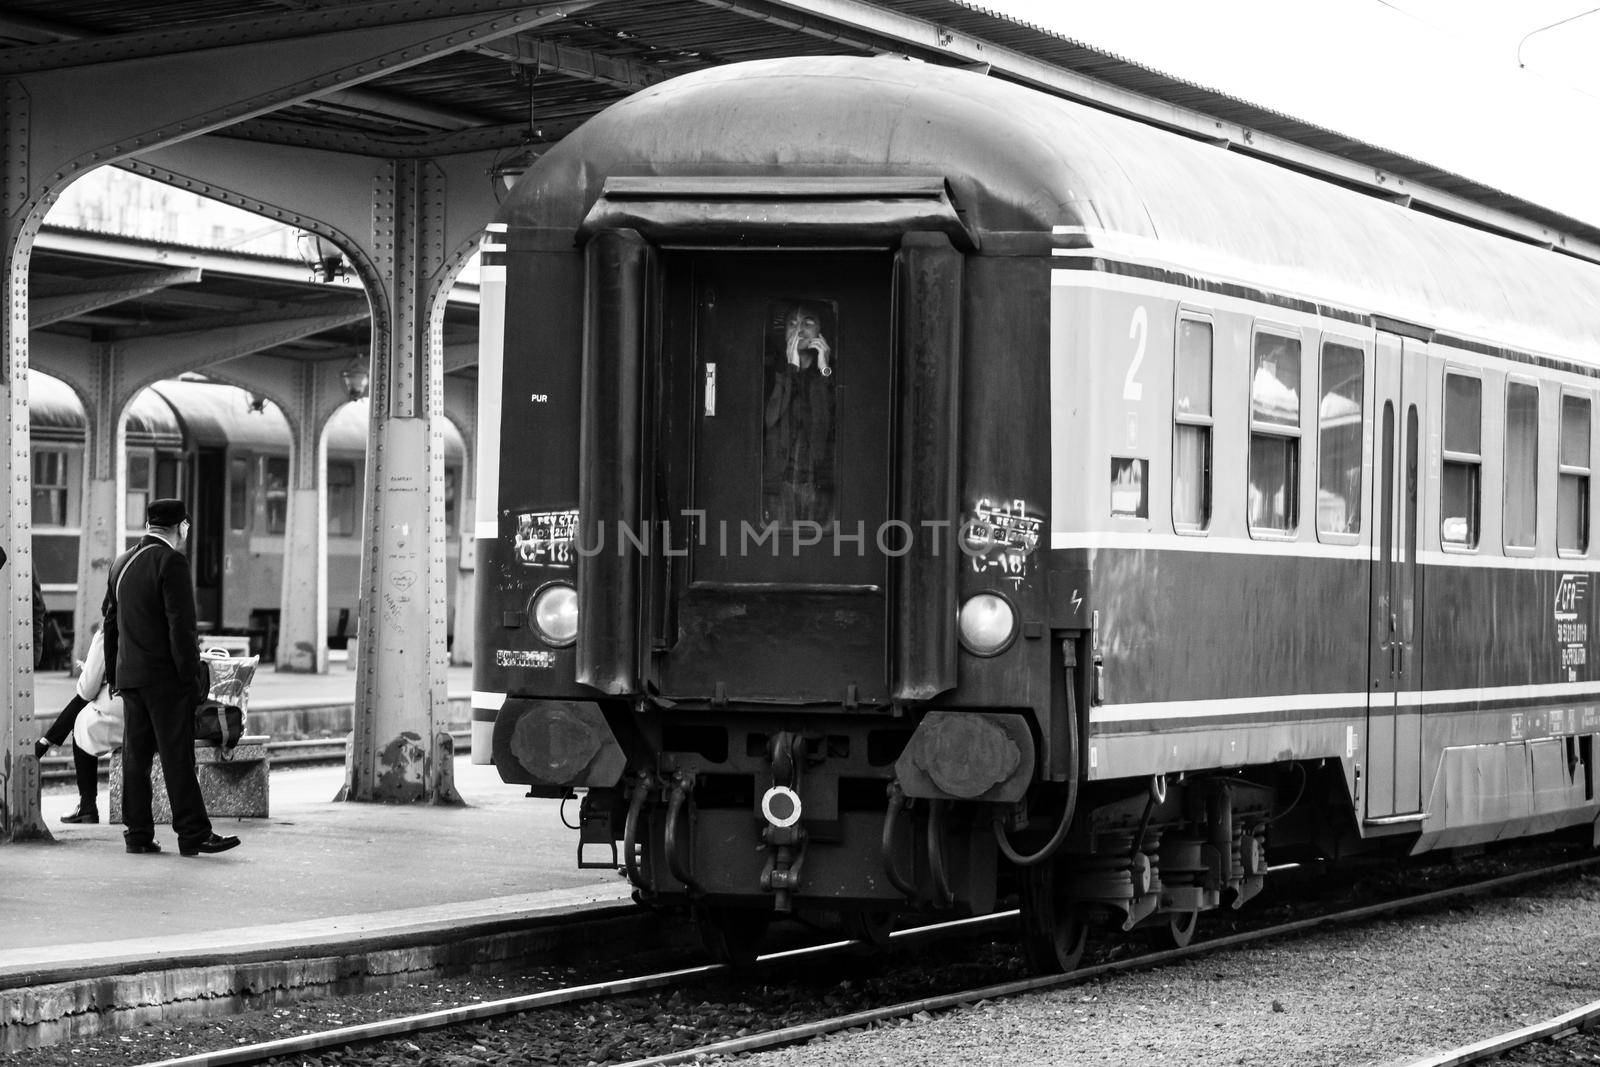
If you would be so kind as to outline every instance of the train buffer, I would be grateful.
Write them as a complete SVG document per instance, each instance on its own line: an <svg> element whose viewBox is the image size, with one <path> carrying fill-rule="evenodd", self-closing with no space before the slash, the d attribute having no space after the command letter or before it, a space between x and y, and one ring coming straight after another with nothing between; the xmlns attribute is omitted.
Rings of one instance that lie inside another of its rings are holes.
<svg viewBox="0 0 1600 1067"><path fill-rule="evenodd" d="M270 760L267 735L244 735L230 753L224 754L218 744L204 741L195 741L196 773L208 815L212 817L265 818L269 817L269 780ZM171 823L171 807L165 788L160 759L158 754L152 764L152 807L155 824ZM110 761L110 822L116 824L122 821L123 768L120 758Z"/></svg>

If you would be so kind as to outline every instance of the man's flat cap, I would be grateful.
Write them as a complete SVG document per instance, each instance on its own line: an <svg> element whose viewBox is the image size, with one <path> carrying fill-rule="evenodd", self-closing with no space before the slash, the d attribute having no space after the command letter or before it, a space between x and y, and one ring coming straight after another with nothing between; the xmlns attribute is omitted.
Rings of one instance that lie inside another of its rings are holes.
<svg viewBox="0 0 1600 1067"><path fill-rule="evenodd" d="M184 501L174 498L163 498L151 502L147 508L146 525L156 527L173 527L190 517Z"/></svg>

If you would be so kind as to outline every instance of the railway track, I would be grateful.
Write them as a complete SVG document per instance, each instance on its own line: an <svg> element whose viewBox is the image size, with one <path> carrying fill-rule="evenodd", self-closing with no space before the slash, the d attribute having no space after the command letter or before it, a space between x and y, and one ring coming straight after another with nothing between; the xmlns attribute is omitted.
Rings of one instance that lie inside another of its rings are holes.
<svg viewBox="0 0 1600 1067"><path fill-rule="evenodd" d="M275 767L342 764L345 759L348 742L347 737L341 737L270 741L266 745L271 765ZM45 783L69 783L75 780L71 755L47 755L41 762L41 781ZM451 730L455 754L470 754L471 742L470 730ZM105 781L109 774L109 760L102 760L100 778Z"/></svg>
<svg viewBox="0 0 1600 1067"><path fill-rule="evenodd" d="M730 1056L796 1044L822 1035L998 998L1051 989L1108 975L1143 970L1179 960L1336 926L1359 923L1405 910L1444 904L1563 874L1600 867L1600 857L1587 857L1516 873L1198 941L1185 948L1143 953L1078 969L1070 974L1027 978L977 985L835 1014L820 1013L802 1023L756 1032L743 1032L704 1044L686 1046L681 1030L671 1030L672 1012L659 1006L644 1013L661 1027L660 1052L640 1058L579 1056L631 1067L689 1063L714 1055ZM547 1009L578 1009L595 1025L600 1003L638 996L662 996L731 973L728 967L708 964L618 980L551 990L490 1002L408 1016L160 1061L150 1067L220 1067L231 1064L256 1064L329 1052L372 1041L402 1039L436 1030L484 1024ZM855 942L844 941L761 956L754 969L737 973L744 986L771 987L785 966L814 963L858 949ZM936 939L967 937L1015 917L1013 912L896 932L891 939L891 949ZM1474 1062L1469 1059L1425 1060L1432 1067ZM359 1056L343 1051L339 1062L360 1062Z"/></svg>
<svg viewBox="0 0 1600 1067"><path fill-rule="evenodd" d="M1590 1061L1600 1054L1600 1034L1593 1030L1600 1021L1600 1001L1596 1001L1540 1022L1411 1062L1405 1067L1456 1067L1505 1059L1508 1064L1522 1062L1511 1055L1528 1049L1540 1042L1555 1042L1579 1037L1589 1048L1574 1051L1578 1053L1574 1060Z"/></svg>

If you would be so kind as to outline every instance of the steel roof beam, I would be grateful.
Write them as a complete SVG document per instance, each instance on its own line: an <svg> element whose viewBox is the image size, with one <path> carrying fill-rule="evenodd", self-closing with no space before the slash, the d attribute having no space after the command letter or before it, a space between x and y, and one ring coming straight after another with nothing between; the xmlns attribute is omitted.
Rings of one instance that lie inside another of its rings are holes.
<svg viewBox="0 0 1600 1067"><path fill-rule="evenodd" d="M144 336L114 341L114 348L139 380L137 387L205 368L366 319L365 307L345 313L247 323L238 320L208 329L156 336Z"/></svg>
<svg viewBox="0 0 1600 1067"><path fill-rule="evenodd" d="M521 67L532 67L539 72L549 71L586 81L609 85L631 93L666 79L667 75L659 69L627 59L603 55L592 50L547 41L527 41L520 38L490 43L475 48L479 54L511 62Z"/></svg>
<svg viewBox="0 0 1600 1067"><path fill-rule="evenodd" d="M825 39L885 50L902 48L919 55L964 65L987 64L992 74L1217 145L1325 178L1393 201L1599 263L1600 245L1454 194L1415 183L1396 174L1327 153L1293 141L1126 90L1002 46L860 0L698 0L705 5L731 11ZM848 38L827 23L849 27L871 36Z"/></svg>
<svg viewBox="0 0 1600 1067"><path fill-rule="evenodd" d="M531 124L525 122L502 124L422 137L382 136L353 131L322 129L270 119L251 119L217 131L217 135L287 147L306 148L389 159L422 159L556 141L570 133L611 102L606 102L549 112Z"/></svg>
<svg viewBox="0 0 1600 1067"><path fill-rule="evenodd" d="M503 0L380 0L368 3L318 7L255 18L216 20L151 32L103 36L14 48L0 52L0 74L17 74L156 57L235 46L298 40L314 35L484 14L538 12L542 17L565 17L590 7L601 0L578 0L541 4ZM435 57L436 52L419 57L419 61Z"/></svg>
<svg viewBox="0 0 1600 1067"><path fill-rule="evenodd" d="M48 296L33 296L29 302L29 328L34 330L175 286L200 282L203 273L198 267L158 272L145 272L70 281Z"/></svg>
<svg viewBox="0 0 1600 1067"><path fill-rule="evenodd" d="M112 328L108 340L114 343L140 338L169 337L217 331L237 326L272 326L290 322L332 321L339 326L364 321L371 316L368 301L342 300L335 303L319 302L279 306L210 317L190 317L167 322ZM309 335L301 333L292 335L291 340Z"/></svg>

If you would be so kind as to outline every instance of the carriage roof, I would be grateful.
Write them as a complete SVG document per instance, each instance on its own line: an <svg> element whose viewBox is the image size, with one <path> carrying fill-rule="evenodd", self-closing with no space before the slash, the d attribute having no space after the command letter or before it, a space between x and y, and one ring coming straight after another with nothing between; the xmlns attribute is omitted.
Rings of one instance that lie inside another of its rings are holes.
<svg viewBox="0 0 1600 1067"><path fill-rule="evenodd" d="M1361 313L1388 316L1494 344L1600 365L1600 266L1445 220L1152 126L977 73L905 61L840 57L773 60L723 66L663 82L614 105L556 146L518 183L499 216L509 225L577 228L610 177L943 177L967 227L977 233L1066 230L1104 255L1165 265L1183 272L1256 286Z"/></svg>

